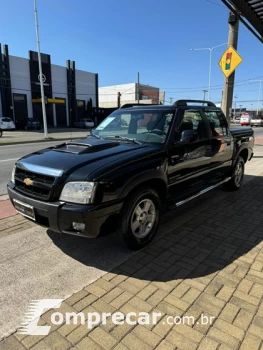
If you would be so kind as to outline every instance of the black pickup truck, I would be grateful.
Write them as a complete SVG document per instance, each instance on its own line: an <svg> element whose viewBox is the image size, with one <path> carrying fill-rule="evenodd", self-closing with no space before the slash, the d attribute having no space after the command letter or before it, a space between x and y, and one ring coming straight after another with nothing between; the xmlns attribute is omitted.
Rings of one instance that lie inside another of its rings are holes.
<svg viewBox="0 0 263 350"><path fill-rule="evenodd" d="M141 106L118 109L109 116L85 139L65 143L38 151L24 157L17 161L12 172L12 178L8 185L8 191L11 201L18 212L37 223L54 231L94 238L100 234L112 233L124 244L133 249L141 248L150 242L157 230L162 212L179 207L188 201L223 184L230 190L237 190L242 184L245 165L253 156L254 137L252 128L230 128L222 111L211 102L207 101L179 100L174 105L168 106L163 105Z"/></svg>

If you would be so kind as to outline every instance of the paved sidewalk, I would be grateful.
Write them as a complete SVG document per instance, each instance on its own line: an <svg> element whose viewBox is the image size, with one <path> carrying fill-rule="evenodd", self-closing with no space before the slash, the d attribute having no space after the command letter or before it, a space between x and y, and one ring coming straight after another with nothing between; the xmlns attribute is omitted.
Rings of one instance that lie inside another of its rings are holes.
<svg viewBox="0 0 263 350"><path fill-rule="evenodd" d="M0 200L0 220L12 216L16 215L17 213L13 206L12 205L9 199L5 200Z"/></svg>
<svg viewBox="0 0 263 350"><path fill-rule="evenodd" d="M24 143L37 142L63 140L76 139L81 138L85 138L90 132L90 130L86 129L69 128L59 129L60 128L56 128L48 130L48 134L49 140L45 140L43 131L11 131L13 132L3 131L3 135L0 139L0 145L17 144Z"/></svg>
<svg viewBox="0 0 263 350"><path fill-rule="evenodd" d="M119 350L132 349L185 350L206 349L210 350L253 349L263 349L263 307L262 303L263 291L263 218L261 214L263 201L263 173L246 184L241 190L233 194L223 193L221 202L215 201L208 207L204 200L199 200L199 209L189 213L188 219L175 227L174 222L175 212L168 214L162 226L167 233L144 250L137 253L113 270L64 301L59 309L50 310L41 317L39 325L51 325L51 331L48 336L25 335L13 334L0 343L0 350L32 349L36 350L61 349L115 349ZM132 312L160 312L162 316L157 324L141 325L115 325L109 320L105 325L100 324L88 330L87 325L52 325L50 317L52 312L58 311L62 313L69 312L114 312L119 311L125 314ZM192 324L170 325L166 323L167 316L193 316L196 322ZM212 324L201 325L200 315L214 317Z"/></svg>

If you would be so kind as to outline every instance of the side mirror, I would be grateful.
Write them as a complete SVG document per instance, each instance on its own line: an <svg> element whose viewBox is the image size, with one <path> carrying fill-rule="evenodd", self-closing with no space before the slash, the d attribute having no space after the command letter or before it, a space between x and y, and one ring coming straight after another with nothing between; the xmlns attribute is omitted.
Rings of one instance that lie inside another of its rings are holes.
<svg viewBox="0 0 263 350"><path fill-rule="evenodd" d="M190 143L195 142L199 140L199 137L197 132L193 130L186 130L182 132L181 137L181 142L186 143Z"/></svg>

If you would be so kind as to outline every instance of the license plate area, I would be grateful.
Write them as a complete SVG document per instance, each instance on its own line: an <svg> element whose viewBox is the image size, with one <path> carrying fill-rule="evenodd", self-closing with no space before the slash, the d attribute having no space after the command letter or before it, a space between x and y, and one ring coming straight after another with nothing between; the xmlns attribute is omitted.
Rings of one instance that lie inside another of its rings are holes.
<svg viewBox="0 0 263 350"><path fill-rule="evenodd" d="M13 201L15 209L21 214L26 217L30 219L35 221L35 214L34 207L32 206L15 199Z"/></svg>

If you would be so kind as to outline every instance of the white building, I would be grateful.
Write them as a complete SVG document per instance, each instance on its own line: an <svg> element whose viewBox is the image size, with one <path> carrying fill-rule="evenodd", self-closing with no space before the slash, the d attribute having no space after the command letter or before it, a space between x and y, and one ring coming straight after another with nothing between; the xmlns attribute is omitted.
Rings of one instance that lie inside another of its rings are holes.
<svg viewBox="0 0 263 350"><path fill-rule="evenodd" d="M147 85L140 84L136 83L132 83L128 84L115 85L111 86L99 87L99 107L108 108L115 108L119 107L118 102L118 97L120 93L120 106L129 103L137 103L139 98L140 103L153 104L157 104L164 102L164 93L160 93L159 88ZM160 99L160 95L163 97Z"/></svg>
<svg viewBox="0 0 263 350"><path fill-rule="evenodd" d="M50 55L45 54L41 54L45 98L46 106L47 122L49 126L72 126L73 123L85 115L86 106L88 100L92 99L93 107L98 107L98 74L75 69L75 62L67 60L65 67L52 64ZM13 119L18 129L23 129L26 123L27 118L38 118L42 123L42 111L38 57L37 52L29 51L29 59L9 55L7 45L3 45L3 54L0 45L0 117L9 117Z"/></svg>

